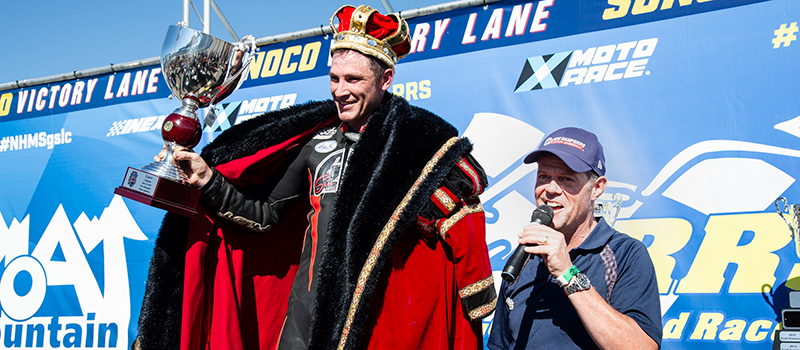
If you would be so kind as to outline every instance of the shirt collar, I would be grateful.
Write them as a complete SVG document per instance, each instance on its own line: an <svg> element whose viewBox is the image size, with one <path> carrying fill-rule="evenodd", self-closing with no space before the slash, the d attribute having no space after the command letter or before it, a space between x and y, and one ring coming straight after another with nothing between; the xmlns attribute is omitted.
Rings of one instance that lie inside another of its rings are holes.
<svg viewBox="0 0 800 350"><path fill-rule="evenodd" d="M597 249L602 247L610 240L612 235L614 231L607 223L604 218L601 218L597 224L587 238L581 244L577 249L586 250L592 250Z"/></svg>
<svg viewBox="0 0 800 350"><path fill-rule="evenodd" d="M341 124L341 130L344 132L355 132L360 133L364 131L367 125L366 123L363 125L361 127L358 131L356 131L352 128L347 123L343 122Z"/></svg>

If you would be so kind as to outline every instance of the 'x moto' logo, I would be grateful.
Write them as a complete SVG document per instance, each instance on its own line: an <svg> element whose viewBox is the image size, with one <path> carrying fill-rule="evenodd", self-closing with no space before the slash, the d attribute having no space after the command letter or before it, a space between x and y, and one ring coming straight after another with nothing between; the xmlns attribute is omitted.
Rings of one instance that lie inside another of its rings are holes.
<svg viewBox="0 0 800 350"><path fill-rule="evenodd" d="M528 58L524 66L516 87L514 93L518 92L529 91L539 89L545 89L558 87L560 83L567 65L571 56L572 52L565 52Z"/></svg>

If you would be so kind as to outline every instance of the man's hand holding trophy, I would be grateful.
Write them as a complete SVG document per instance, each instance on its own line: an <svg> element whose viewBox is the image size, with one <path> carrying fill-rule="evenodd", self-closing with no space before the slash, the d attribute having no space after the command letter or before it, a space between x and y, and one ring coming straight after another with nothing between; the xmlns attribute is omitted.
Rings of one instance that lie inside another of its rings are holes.
<svg viewBox="0 0 800 350"><path fill-rule="evenodd" d="M191 149L199 143L202 135L202 124L195 113L197 109L211 106L206 115L206 123L214 121L213 105L222 101L240 86L256 48L253 36L245 36L240 42L233 44L179 24L169 28L162 47L161 60L162 73L173 95L181 101L181 106L165 118L161 131L166 150L154 162L137 169L129 166L122 185L114 189L116 194L156 207L187 216L197 215L196 207L200 194L199 190L189 185L189 178L173 160L173 152L177 149Z"/></svg>

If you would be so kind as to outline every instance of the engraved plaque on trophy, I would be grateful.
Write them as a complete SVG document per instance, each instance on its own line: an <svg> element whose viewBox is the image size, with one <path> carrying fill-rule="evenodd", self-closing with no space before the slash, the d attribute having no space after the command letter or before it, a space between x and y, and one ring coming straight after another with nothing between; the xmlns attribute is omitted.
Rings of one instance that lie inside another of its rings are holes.
<svg viewBox="0 0 800 350"><path fill-rule="evenodd" d="M151 163L140 168L129 167L121 186L117 187L114 193L149 205L190 217L197 216L196 206L200 196L200 190L190 186L186 174L173 161L172 153L177 146L190 149L198 144L202 135L202 125L195 113L196 109L212 106L227 97L239 87L255 50L255 39L251 36L247 36L237 43L233 44L179 24L175 26L170 26L162 46L161 61L162 74L174 96L181 100L181 106L165 118L161 131L166 147L166 157L162 160ZM213 107L207 111L206 121L214 119Z"/></svg>

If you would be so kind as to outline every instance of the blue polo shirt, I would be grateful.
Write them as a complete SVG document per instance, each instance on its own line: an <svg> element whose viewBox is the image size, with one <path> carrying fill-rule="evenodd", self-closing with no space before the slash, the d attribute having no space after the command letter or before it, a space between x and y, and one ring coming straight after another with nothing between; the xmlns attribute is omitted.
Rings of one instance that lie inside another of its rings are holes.
<svg viewBox="0 0 800 350"><path fill-rule="evenodd" d="M503 280L487 347L494 349L597 349L568 298L551 275L540 257L533 256L523 268L518 278L512 285ZM662 336L660 303L654 267L644 244L611 228L602 218L585 241L577 248L569 251L573 264L590 279L593 288L619 312L634 319L644 331L660 345ZM610 247L616 266L617 278L606 281L606 264L600 254L606 246ZM608 297L609 283L613 284L612 291Z"/></svg>

